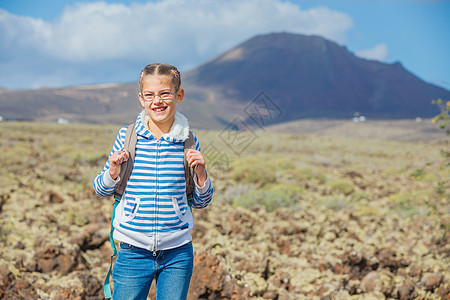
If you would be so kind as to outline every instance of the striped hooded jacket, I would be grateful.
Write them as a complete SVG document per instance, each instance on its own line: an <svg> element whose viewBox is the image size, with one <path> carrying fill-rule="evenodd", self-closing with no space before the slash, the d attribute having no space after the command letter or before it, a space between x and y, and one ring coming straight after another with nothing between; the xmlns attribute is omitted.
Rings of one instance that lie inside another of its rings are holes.
<svg viewBox="0 0 450 300"><path fill-rule="evenodd" d="M191 210L187 203L184 164L184 142L189 136L189 125L187 120L181 113L176 112L174 122L169 132L156 139L147 127L148 121L148 116L143 110L138 117L135 124L137 138L135 160L132 172L121 200L115 212L113 239L152 251L169 249L184 245L193 239L190 233L193 224L193 218ZM94 180L94 187L97 195L102 196L112 195L116 184L120 179L112 180L109 171L109 161L107 161L103 169ZM194 174L195 188L191 204L193 208L205 208L210 202L213 195L213 190L209 176L203 187L197 186L197 179ZM127 125L119 131L110 155L116 151L123 150ZM194 133L196 149L200 151L199 143Z"/></svg>

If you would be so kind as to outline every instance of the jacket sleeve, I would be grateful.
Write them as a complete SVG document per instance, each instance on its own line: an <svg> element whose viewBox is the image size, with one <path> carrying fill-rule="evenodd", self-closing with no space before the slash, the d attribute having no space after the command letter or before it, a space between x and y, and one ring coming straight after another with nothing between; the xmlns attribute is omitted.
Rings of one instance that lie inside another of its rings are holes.
<svg viewBox="0 0 450 300"><path fill-rule="evenodd" d="M197 180L195 173L194 174L194 178L195 188L193 194L192 207L195 208L204 208L208 206L212 199L213 195L213 189L211 181L209 176L207 176L207 179L203 186L201 187L198 185ZM201 149L197 137L193 133L196 147L196 150L201 151Z"/></svg>
<svg viewBox="0 0 450 300"><path fill-rule="evenodd" d="M115 187L115 185L119 182L120 178L118 177L115 181L111 178L109 170L109 157L116 151L123 150L123 148L125 137L127 126L120 128L112 149L106 162L104 167L100 173L96 176L93 182L94 187L95 191L98 196L108 196L113 194Z"/></svg>

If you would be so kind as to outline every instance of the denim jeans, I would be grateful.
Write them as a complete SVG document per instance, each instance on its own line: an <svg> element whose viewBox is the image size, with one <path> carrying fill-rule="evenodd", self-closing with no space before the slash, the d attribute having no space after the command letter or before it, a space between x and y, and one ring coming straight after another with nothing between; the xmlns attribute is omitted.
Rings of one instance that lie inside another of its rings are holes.
<svg viewBox="0 0 450 300"><path fill-rule="evenodd" d="M157 251L156 257L153 252L124 243L121 243L117 258L114 264L113 269L112 276L114 284L113 291L113 300L136 299L146 299L152 282L155 277L156 281L156 300L163 300L186 299L193 268L193 251L192 242L173 249Z"/></svg>

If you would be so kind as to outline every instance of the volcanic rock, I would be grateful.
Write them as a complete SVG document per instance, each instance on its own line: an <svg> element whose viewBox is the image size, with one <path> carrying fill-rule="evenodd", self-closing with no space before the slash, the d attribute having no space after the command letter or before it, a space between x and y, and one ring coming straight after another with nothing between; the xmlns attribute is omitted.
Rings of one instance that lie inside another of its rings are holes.
<svg viewBox="0 0 450 300"><path fill-rule="evenodd" d="M240 287L234 283L226 271L215 256L207 253L201 253L195 257L194 264L194 271L188 296L189 300L200 299L240 299L247 298L250 292L245 288Z"/></svg>
<svg viewBox="0 0 450 300"><path fill-rule="evenodd" d="M47 245L41 249L37 250L35 255L35 259L37 263L37 270L44 273L50 273L54 271L63 275L69 273L75 269L78 264L78 260L79 252L76 250L63 249L57 246Z"/></svg>
<svg viewBox="0 0 450 300"><path fill-rule="evenodd" d="M432 291L440 285L443 279L442 275L438 273L432 273L434 274L430 274L423 276L421 282L425 287L427 290Z"/></svg>
<svg viewBox="0 0 450 300"><path fill-rule="evenodd" d="M414 299L414 283L410 280L408 280L402 284L398 289L398 295L397 295L400 300L409 300Z"/></svg>

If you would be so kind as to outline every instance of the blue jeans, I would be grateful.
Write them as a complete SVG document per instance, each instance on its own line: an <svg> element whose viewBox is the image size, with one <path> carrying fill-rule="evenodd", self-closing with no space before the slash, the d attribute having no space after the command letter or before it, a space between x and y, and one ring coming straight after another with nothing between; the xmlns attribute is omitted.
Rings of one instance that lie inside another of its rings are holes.
<svg viewBox="0 0 450 300"><path fill-rule="evenodd" d="M154 277L156 280L156 299L161 300L186 299L193 268L193 251L192 242L173 249L157 251L156 257L153 252L124 243L121 243L117 258L114 264L113 269L112 276L114 284L113 291L113 300L136 299L147 299L150 287Z"/></svg>

